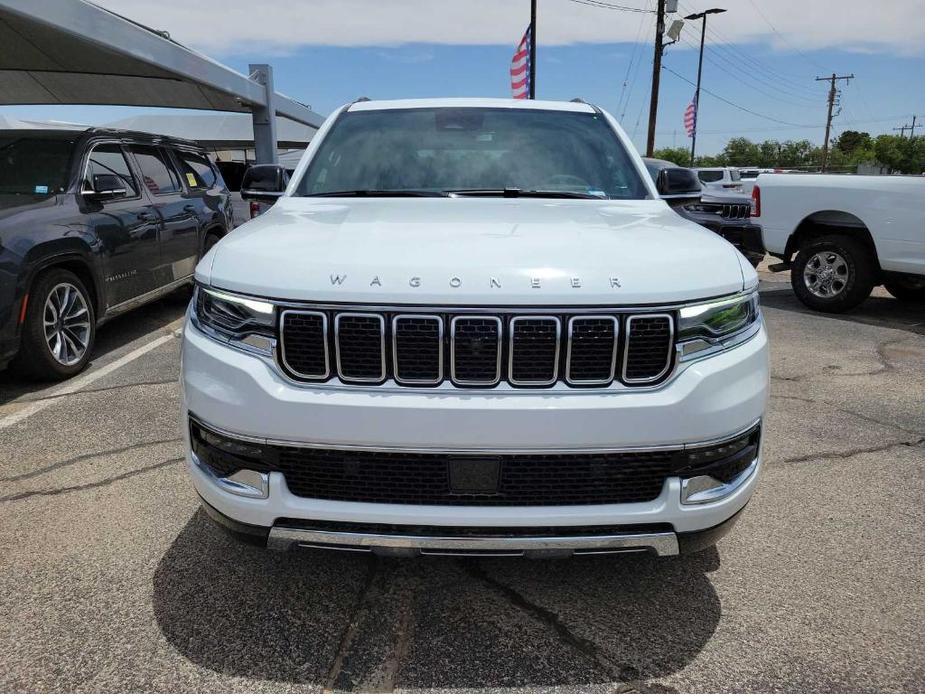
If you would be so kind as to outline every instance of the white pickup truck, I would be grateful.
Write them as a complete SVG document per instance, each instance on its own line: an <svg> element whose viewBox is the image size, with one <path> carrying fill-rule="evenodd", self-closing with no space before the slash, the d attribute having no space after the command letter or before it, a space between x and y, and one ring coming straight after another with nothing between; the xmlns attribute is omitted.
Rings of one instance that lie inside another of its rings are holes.
<svg viewBox="0 0 925 694"><path fill-rule="evenodd" d="M763 230L763 243L769 254L784 261L771 270L791 269L791 285L800 300L814 310L837 313L854 308L869 296L873 287L881 284L899 300L925 304L925 177L907 176L874 176L761 174L753 191L754 210L752 217L758 218Z"/></svg>

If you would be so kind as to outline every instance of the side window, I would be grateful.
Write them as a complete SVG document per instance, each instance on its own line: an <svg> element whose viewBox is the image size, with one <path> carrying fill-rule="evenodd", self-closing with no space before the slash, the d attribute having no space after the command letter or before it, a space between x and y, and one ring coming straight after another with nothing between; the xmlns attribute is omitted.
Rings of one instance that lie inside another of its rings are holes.
<svg viewBox="0 0 925 694"><path fill-rule="evenodd" d="M169 162L164 151L155 147L134 145L129 148L134 154L141 170L144 182L150 192L155 195L161 195L180 192L182 187L177 173Z"/></svg>
<svg viewBox="0 0 925 694"><path fill-rule="evenodd" d="M128 197L136 197L139 193L138 184L131 172L127 161L120 145L114 143L99 145L92 149L88 158L85 180L87 185L92 185L93 176L101 174L108 174L118 176L123 183Z"/></svg>
<svg viewBox="0 0 925 694"><path fill-rule="evenodd" d="M216 175L215 171L205 155L197 153L185 151L175 151L182 170L188 184L192 188L211 188L216 182Z"/></svg>

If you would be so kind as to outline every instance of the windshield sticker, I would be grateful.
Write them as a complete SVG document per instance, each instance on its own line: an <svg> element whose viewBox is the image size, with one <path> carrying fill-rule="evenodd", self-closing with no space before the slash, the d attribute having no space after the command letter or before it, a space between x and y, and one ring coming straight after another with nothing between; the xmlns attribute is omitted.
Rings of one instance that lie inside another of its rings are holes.
<svg viewBox="0 0 925 694"><path fill-rule="evenodd" d="M34 188L34 194L48 194L50 188L46 185L36 185Z"/></svg>
<svg viewBox="0 0 925 694"><path fill-rule="evenodd" d="M198 184L195 175L192 173L188 172L187 171L186 176L188 182L191 187L197 187Z"/></svg>

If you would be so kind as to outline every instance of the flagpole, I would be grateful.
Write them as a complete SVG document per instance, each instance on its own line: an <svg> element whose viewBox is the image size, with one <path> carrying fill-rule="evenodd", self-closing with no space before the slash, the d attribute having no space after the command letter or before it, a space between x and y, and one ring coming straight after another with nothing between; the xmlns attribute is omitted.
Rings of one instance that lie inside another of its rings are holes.
<svg viewBox="0 0 925 694"><path fill-rule="evenodd" d="M726 9L716 8L712 8L702 12L689 15L684 18L688 20L702 19L702 30L695 95L694 102L695 106L694 117L694 129L692 135L690 162L690 167L694 167L696 140L697 129L699 125L699 99L701 88L701 81L707 16L710 14L716 14L726 12Z"/></svg>
<svg viewBox="0 0 925 694"><path fill-rule="evenodd" d="M535 99L535 77L536 55L536 30L537 0L531 0L531 15L530 32L529 55L529 99Z"/></svg>

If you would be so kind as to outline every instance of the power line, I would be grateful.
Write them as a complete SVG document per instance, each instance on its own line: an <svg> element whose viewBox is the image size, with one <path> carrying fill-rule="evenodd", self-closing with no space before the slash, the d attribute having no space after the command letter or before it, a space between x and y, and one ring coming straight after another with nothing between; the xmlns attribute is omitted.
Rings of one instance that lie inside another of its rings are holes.
<svg viewBox="0 0 925 694"><path fill-rule="evenodd" d="M705 88L701 87L701 91L739 110L760 118L785 125L797 127L811 127L789 122L759 113L735 103ZM696 87L696 83L673 70L666 65L662 65L662 68L675 76L691 85Z"/></svg>
<svg viewBox="0 0 925 694"><path fill-rule="evenodd" d="M654 14L654 10L627 6L606 2L602 0L570 0L571 2L609 10L628 12Z"/></svg>
<svg viewBox="0 0 925 694"><path fill-rule="evenodd" d="M793 44L782 34L776 28L764 14L754 0L748 0L758 14L777 36L795 51L809 63L820 69L825 69L824 67L804 53L801 49Z"/></svg>
<svg viewBox="0 0 925 694"><path fill-rule="evenodd" d="M818 105L817 100L794 94L790 91L767 81L760 83L765 87L785 95L790 98L770 93L743 78L735 69L741 66L736 65L723 55L711 52L704 55L705 59L723 72L723 73L747 87L775 101L789 104L798 108L807 108ZM694 49L699 48L686 38L682 38L684 45Z"/></svg>
<svg viewBox="0 0 925 694"><path fill-rule="evenodd" d="M641 42L643 31L647 24L646 19L646 15L643 15L640 20L633 48L627 68L618 103L618 109L620 113L620 121L622 122L629 104L638 75L639 70L644 52L644 46ZM630 81L630 72L633 71L633 79ZM648 8L650 0L646 0L646 8ZM635 70L633 70L633 66L635 60Z"/></svg>

